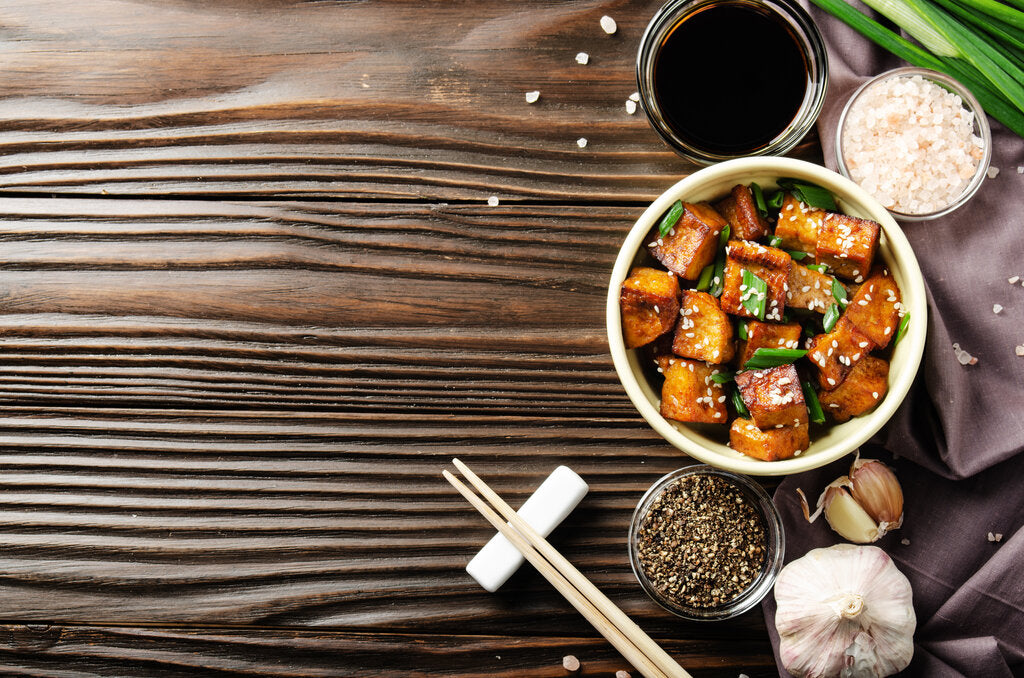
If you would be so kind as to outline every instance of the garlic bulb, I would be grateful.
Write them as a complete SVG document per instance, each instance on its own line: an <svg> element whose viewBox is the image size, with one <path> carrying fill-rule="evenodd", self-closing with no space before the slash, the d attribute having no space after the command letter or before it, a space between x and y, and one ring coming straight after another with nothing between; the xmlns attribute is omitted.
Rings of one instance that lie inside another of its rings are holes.
<svg viewBox="0 0 1024 678"><path fill-rule="evenodd" d="M850 541L857 543L870 543L876 541L890 531L901 527L903 519L903 496L901 487L892 470L879 460L861 460L858 455L851 467L849 474L840 477L828 485L819 498L815 513L811 516L805 495L798 489L805 518L811 523L823 512L828 523L839 534Z"/></svg>
<svg viewBox="0 0 1024 678"><path fill-rule="evenodd" d="M779 652L782 663L796 678L873 678L892 675L902 670L909 664L913 654L913 635L916 625L910 582L895 566L887 554L877 547L840 544L831 547L815 549L787 565L780 573L774 587L777 606L775 621L780 638Z"/></svg>

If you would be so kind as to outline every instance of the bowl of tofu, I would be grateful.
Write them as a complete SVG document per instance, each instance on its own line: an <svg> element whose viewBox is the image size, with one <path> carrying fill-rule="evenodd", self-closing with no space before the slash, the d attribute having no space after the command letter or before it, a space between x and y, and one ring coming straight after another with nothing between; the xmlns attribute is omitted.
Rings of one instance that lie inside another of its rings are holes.
<svg viewBox="0 0 1024 678"><path fill-rule="evenodd" d="M607 299L607 328L610 351L620 382L641 415L664 439L693 458L724 470L753 475L784 475L812 469L851 453L883 427L907 395L921 363L927 329L927 306L923 278L910 244L888 211L857 184L821 166L791 158L753 157L727 161L698 171L669 188L646 209L628 233L612 270Z"/></svg>

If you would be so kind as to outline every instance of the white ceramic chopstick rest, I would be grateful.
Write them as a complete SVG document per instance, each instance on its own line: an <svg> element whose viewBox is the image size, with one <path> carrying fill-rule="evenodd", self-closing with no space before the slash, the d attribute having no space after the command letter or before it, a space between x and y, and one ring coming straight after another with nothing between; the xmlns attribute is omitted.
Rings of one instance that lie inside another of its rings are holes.
<svg viewBox="0 0 1024 678"><path fill-rule="evenodd" d="M566 466L558 466L516 512L542 537L546 537L573 511L590 489L582 478ZM496 534L467 565L466 570L483 588L490 592L495 592L511 577L524 561L522 554L501 534Z"/></svg>

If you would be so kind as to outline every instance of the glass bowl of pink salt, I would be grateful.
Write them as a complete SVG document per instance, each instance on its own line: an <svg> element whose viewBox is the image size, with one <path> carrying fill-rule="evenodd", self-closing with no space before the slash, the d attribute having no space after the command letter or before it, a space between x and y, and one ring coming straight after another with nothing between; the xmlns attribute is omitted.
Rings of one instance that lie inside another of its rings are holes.
<svg viewBox="0 0 1024 678"><path fill-rule="evenodd" d="M864 83L851 97L842 111L836 134L836 153L839 170L879 201L896 219L904 221L923 221L946 215L966 203L978 190L986 177L991 157L991 134L985 113L973 95L962 85L945 74L922 68L908 67L888 71Z"/></svg>

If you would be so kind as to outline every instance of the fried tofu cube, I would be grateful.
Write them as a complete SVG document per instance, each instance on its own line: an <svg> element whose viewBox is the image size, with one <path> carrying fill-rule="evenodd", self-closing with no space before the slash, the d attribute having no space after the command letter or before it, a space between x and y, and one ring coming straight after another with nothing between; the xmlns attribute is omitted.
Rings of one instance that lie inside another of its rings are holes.
<svg viewBox="0 0 1024 678"><path fill-rule="evenodd" d="M743 305L743 301L752 293L742 283L742 273L746 269L766 282L767 288L764 319L773 320L781 320L786 300L786 291L792 259L787 252L776 248L763 246L753 242L736 240L729 243L726 262L724 286L720 301L722 309L728 313L745 317L757 317Z"/></svg>
<svg viewBox="0 0 1024 678"><path fill-rule="evenodd" d="M851 369L875 347L872 341L855 327L843 314L830 333L817 335L811 339L808 348L807 358L818 368L821 389L829 390L834 389L842 383Z"/></svg>
<svg viewBox="0 0 1024 678"><path fill-rule="evenodd" d="M781 348L798 349L802 329L799 323L782 324L766 323L750 319L747 323L747 339L739 344L737 365L741 368L753 355L758 348Z"/></svg>
<svg viewBox="0 0 1024 678"><path fill-rule="evenodd" d="M729 318L720 307L717 299L708 293L685 289L683 293L680 315L673 341L672 350L677 355L716 364L729 362L734 357L733 328Z"/></svg>
<svg viewBox="0 0 1024 678"><path fill-rule="evenodd" d="M762 429L808 424L808 412L798 375L793 363L762 370L751 370L740 372L735 375L735 381L741 397L750 414L751 418L757 427Z"/></svg>
<svg viewBox="0 0 1024 678"><path fill-rule="evenodd" d="M745 455L767 461L787 459L807 450L810 443L808 425L788 426L780 428L760 429L749 419L738 418L733 421L730 431L730 444L733 449Z"/></svg>
<svg viewBox="0 0 1024 678"><path fill-rule="evenodd" d="M793 261L788 280L788 286L786 303L789 307L806 309L824 313L831 304L835 302L832 292L833 277L819 272Z"/></svg>
<svg viewBox="0 0 1024 678"><path fill-rule="evenodd" d="M831 416L836 422L844 422L854 416L860 415L874 408L886 396L888 385L887 381L889 365L887 361L871 356L867 356L856 364L842 383L831 391L820 391L819 398L823 411Z"/></svg>
<svg viewBox="0 0 1024 678"><path fill-rule="evenodd" d="M802 251L811 254L815 254L818 237L818 229L826 214L824 210L812 207L799 201L791 193L785 193L784 199L775 228L774 235L781 239L781 244L784 249Z"/></svg>
<svg viewBox="0 0 1024 678"><path fill-rule="evenodd" d="M675 276L664 271L646 267L635 267L623 283L620 294L620 305L624 337L627 348L631 349L647 344L673 328L678 317L680 288Z"/></svg>
<svg viewBox="0 0 1024 678"><path fill-rule="evenodd" d="M683 213L671 231L665 237L660 237L656 227L649 247L651 254L669 270L688 280L698 280L702 269L713 262L717 249L719 235L727 222L709 203L683 203Z"/></svg>
<svg viewBox="0 0 1024 678"><path fill-rule="evenodd" d="M880 226L877 222L841 214L828 212L819 227L815 254L817 262L826 264L840 277L860 283L871 269L878 248L880 233Z"/></svg>
<svg viewBox="0 0 1024 678"><path fill-rule="evenodd" d="M719 371L705 362L678 359L664 371L665 380L663 384L660 411L664 418L685 422L727 424L726 394L722 385L715 383L710 377Z"/></svg>
<svg viewBox="0 0 1024 678"><path fill-rule="evenodd" d="M724 217L731 227L731 238L747 240L758 240L768 233L769 225L757 208L752 191L749 187L741 184L732 188L730 196L714 204L714 208Z"/></svg>
<svg viewBox="0 0 1024 678"><path fill-rule="evenodd" d="M898 285L887 269L874 271L861 286L853 297L845 313L845 317L861 332L880 348L886 347L894 336L900 321L902 306L901 295Z"/></svg>

